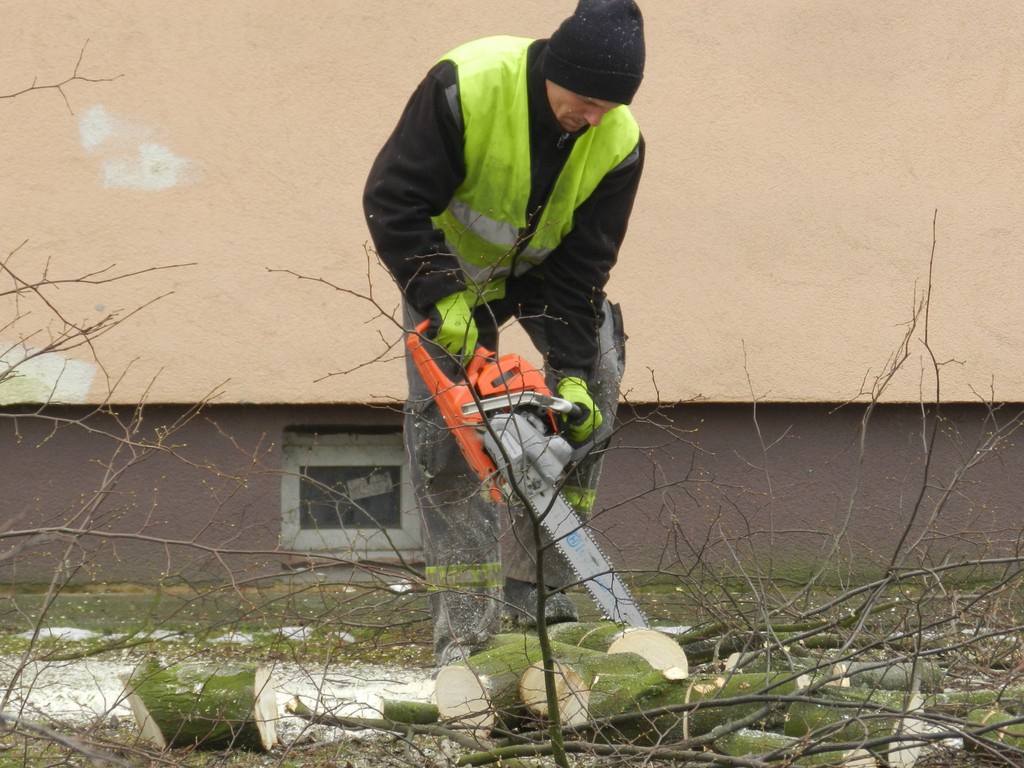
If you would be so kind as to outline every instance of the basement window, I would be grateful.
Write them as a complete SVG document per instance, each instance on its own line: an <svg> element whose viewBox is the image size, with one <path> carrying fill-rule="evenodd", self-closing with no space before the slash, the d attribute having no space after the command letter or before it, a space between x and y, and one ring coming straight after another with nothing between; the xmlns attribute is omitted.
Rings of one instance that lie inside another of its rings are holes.
<svg viewBox="0 0 1024 768"><path fill-rule="evenodd" d="M376 434L287 431L284 436L282 490L282 546L294 551L324 554L346 560L404 561L417 558L421 549L419 523L408 478L401 433Z"/></svg>

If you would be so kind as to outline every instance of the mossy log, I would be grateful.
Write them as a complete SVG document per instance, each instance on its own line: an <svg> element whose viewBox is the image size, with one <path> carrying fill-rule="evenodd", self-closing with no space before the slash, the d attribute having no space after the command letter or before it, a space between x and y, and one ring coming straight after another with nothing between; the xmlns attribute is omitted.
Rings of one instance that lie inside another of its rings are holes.
<svg viewBox="0 0 1024 768"><path fill-rule="evenodd" d="M990 690L945 691L928 697L929 711L960 717L966 716L970 711L992 708L1001 710L1019 717L1024 715L1024 689L1017 687L1001 687L997 690Z"/></svg>
<svg viewBox="0 0 1024 768"><path fill-rule="evenodd" d="M554 666L554 685L562 725L578 726L605 715L618 713L634 705L643 694L666 680L663 672L652 667L646 659L635 653L602 654L592 653L574 658L560 652ZM543 719L549 717L543 662L536 662L528 667L523 674L519 686L520 698L528 710L537 717Z"/></svg>
<svg viewBox="0 0 1024 768"><path fill-rule="evenodd" d="M163 668L155 665L138 668L126 682L125 696L144 738L160 748L198 747L202 749L219 750L234 748L267 751L275 744L278 711L275 692L271 684L269 671L260 666L219 666L185 665Z"/></svg>
<svg viewBox="0 0 1024 768"><path fill-rule="evenodd" d="M788 673L730 673L692 678L671 687L664 687L665 696L647 698L644 707L688 704L697 706L673 717L678 718L677 735L683 738L705 735L721 725L755 715L767 705L769 709L759 723L772 718L772 697L791 695L797 688L796 676Z"/></svg>
<svg viewBox="0 0 1024 768"><path fill-rule="evenodd" d="M562 724L582 726L614 717L614 740L652 740L672 735L678 739L707 733L715 727L758 712L773 697L794 692L797 684L794 674L744 674L707 675L694 679L677 680L654 668L637 653L610 654L560 643L551 643L555 664L553 675ZM505 638L493 648L440 670L435 683L435 698L440 718L469 728L479 735L489 734L498 724L510 729L522 724L525 717L546 718L547 698L539 640L526 634L514 642ZM645 712L676 707L679 711L659 715L652 724ZM724 701L735 697L744 697L742 701Z"/></svg>
<svg viewBox="0 0 1024 768"><path fill-rule="evenodd" d="M796 655L779 648L772 648L758 651L731 654L724 660L724 669L745 673L760 672L782 672L805 673L817 678L823 674L833 675L833 665L831 661L804 655Z"/></svg>
<svg viewBox="0 0 1024 768"><path fill-rule="evenodd" d="M565 687L561 712L563 724L579 727L592 724L611 741L650 742L673 738L685 739L709 733L716 727L757 713L772 697L791 693L797 688L794 675L737 674L705 675L679 680L667 678L663 672L653 669L637 654L617 654L585 658L574 664L560 659L557 671L559 684ZM527 674L537 675L537 669L532 669Z"/></svg>
<svg viewBox="0 0 1024 768"><path fill-rule="evenodd" d="M980 707L969 711L963 716L970 726L963 730L988 742L1011 747L1017 750L1024 749L1024 724L1016 717L997 707ZM987 748L981 741L964 737L964 747L969 751L981 751Z"/></svg>
<svg viewBox="0 0 1024 768"><path fill-rule="evenodd" d="M624 653L634 653L646 659L653 668L667 672L679 680L688 675L688 661L685 652L673 638L654 629L625 627L612 622L567 622L548 627L549 636L552 640L560 643L582 647L611 654Z"/></svg>
<svg viewBox="0 0 1024 768"><path fill-rule="evenodd" d="M909 711L922 708L922 698L909 693L861 688L846 688L831 686L823 686L815 691L806 701L793 702L786 710L784 734L795 737L826 737L831 741L853 741L893 732L893 722Z"/></svg>
<svg viewBox="0 0 1024 768"><path fill-rule="evenodd" d="M824 632L803 637L797 633L771 634L745 633L698 640L691 640L684 636L676 639L678 643L684 651L691 665L724 660L734 653L744 653L768 646L777 648L791 644L795 648L814 650L825 650L842 646L842 639L838 634Z"/></svg>
<svg viewBox="0 0 1024 768"><path fill-rule="evenodd" d="M924 660L916 661L849 661L837 663L833 669L836 675L849 680L852 685L872 687L895 691L909 691L917 689L926 693L941 691L948 673L941 667Z"/></svg>
<svg viewBox="0 0 1024 768"><path fill-rule="evenodd" d="M440 719L437 705L426 702L384 699L381 705L381 714L384 719L398 723L416 725L427 725L435 723Z"/></svg>
<svg viewBox="0 0 1024 768"><path fill-rule="evenodd" d="M792 737L809 738L822 743L860 744L862 749L885 758L888 764L897 768L911 768L929 747L928 741L922 738L935 729L924 719L925 699L918 694L860 687L845 688L826 686L815 692L814 696L818 701L810 700L791 704L786 713L784 733Z"/></svg>
<svg viewBox="0 0 1024 768"><path fill-rule="evenodd" d="M522 635L517 639L506 636L487 650L462 661L447 665L439 671L435 681L435 701L440 719L454 722L470 729L479 736L485 736L498 724L514 729L526 712L519 696L519 685L523 674L530 665L543 659L539 638L529 635ZM604 656L598 652L572 646L552 644L553 653L560 658L577 659L585 655Z"/></svg>
<svg viewBox="0 0 1024 768"><path fill-rule="evenodd" d="M888 745L880 745L874 750L881 754L888 754L888 761L894 765L912 764L919 754L927 751L928 734L950 729L953 724L943 721L929 722L926 717L931 714L957 718L964 723L956 729L965 733L964 743L965 749L990 749L994 746L1004 745L1019 750L1024 748L1024 725L1018 716L993 703L997 694L989 691L961 692L924 695L855 686L849 688L823 687L813 694L819 701L795 702L787 709L784 734L795 737L811 736L837 742L847 742L894 737ZM834 702L834 706L821 703L821 698Z"/></svg>
<svg viewBox="0 0 1024 768"><path fill-rule="evenodd" d="M844 768L877 768L877 758L866 750L855 749L817 752L811 755L802 754L808 745L805 741L776 732L744 728L729 733L713 741L713 750L719 754L740 758L758 757L770 752L788 750L792 757L788 757L779 764L799 766L832 766L840 765Z"/></svg>
<svg viewBox="0 0 1024 768"><path fill-rule="evenodd" d="M736 757L760 755L770 752L792 748L799 745L798 740L777 732L754 729L738 729L714 740L712 748L716 753Z"/></svg>

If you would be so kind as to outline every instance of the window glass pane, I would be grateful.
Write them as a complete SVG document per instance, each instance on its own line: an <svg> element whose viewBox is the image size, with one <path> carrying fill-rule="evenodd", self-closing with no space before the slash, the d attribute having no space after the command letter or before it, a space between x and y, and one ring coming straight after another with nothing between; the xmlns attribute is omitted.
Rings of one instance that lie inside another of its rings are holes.
<svg viewBox="0 0 1024 768"><path fill-rule="evenodd" d="M400 466L371 467L361 466L302 466L300 470L300 529L307 529L400 527Z"/></svg>

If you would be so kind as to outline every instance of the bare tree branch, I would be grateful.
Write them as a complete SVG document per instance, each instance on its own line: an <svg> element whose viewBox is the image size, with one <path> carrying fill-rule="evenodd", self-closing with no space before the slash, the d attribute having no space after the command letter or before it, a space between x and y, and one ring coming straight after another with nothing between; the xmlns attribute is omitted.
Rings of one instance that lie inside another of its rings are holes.
<svg viewBox="0 0 1024 768"><path fill-rule="evenodd" d="M77 61L71 75L62 81L48 84L39 84L35 78L31 85L18 91L0 95L0 99L12 99L33 91L50 90L56 90L61 96L70 114L74 114L64 88L74 82L83 82L92 83L111 82L120 78L121 74L111 77L92 78L80 75L79 72L89 40L87 38L82 47Z"/></svg>

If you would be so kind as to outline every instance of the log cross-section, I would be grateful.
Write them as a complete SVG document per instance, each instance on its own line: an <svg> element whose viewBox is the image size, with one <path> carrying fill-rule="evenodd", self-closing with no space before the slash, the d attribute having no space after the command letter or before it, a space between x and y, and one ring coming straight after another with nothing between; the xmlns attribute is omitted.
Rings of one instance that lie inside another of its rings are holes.
<svg viewBox="0 0 1024 768"><path fill-rule="evenodd" d="M276 721L278 709L269 671L261 666L214 667L198 665L186 665L162 668L153 664L136 669L126 682L126 698L144 738L162 749L188 747L217 750L234 748L267 751L276 743Z"/></svg>

